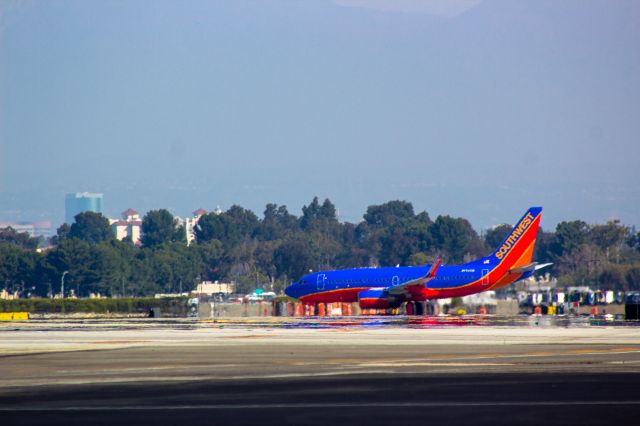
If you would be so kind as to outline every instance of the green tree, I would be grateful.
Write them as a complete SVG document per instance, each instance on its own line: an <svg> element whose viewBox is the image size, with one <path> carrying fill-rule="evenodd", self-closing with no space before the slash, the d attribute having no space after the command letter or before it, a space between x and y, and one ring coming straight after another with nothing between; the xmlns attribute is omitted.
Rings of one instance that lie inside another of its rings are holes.
<svg viewBox="0 0 640 426"><path fill-rule="evenodd" d="M595 225L589 228L589 240L606 253L607 261L611 257L619 261L622 246L628 241L630 231L627 227L620 225L619 220L611 220L603 225Z"/></svg>
<svg viewBox="0 0 640 426"><path fill-rule="evenodd" d="M309 232L317 231L327 236L334 236L338 233L339 223L336 214L336 209L329 199L325 199L321 206L317 197L315 197L310 204L302 207L303 215L300 220L302 230Z"/></svg>
<svg viewBox="0 0 640 426"><path fill-rule="evenodd" d="M640 253L640 232L636 232L634 227L632 228L629 233L628 240L627 238L626 244L631 248L636 250Z"/></svg>
<svg viewBox="0 0 640 426"><path fill-rule="evenodd" d="M509 234L513 227L507 224L503 224L495 227L487 231L485 235L485 241L488 247L494 249L499 247L499 246Z"/></svg>
<svg viewBox="0 0 640 426"><path fill-rule="evenodd" d="M363 221L356 226L355 231L355 239L359 248L365 253L370 265L376 265L379 261L381 255L382 245L382 239L385 234L385 229L381 227L377 227L370 225L365 221Z"/></svg>
<svg viewBox="0 0 640 426"><path fill-rule="evenodd" d="M586 242L589 232L588 226L584 221L575 220L577 221L566 222L562 222L557 225L553 241L550 243L549 250L553 257L557 258L569 253L577 248Z"/></svg>
<svg viewBox="0 0 640 426"><path fill-rule="evenodd" d="M35 265L37 255L32 251L28 251L12 243L4 242L0 242L0 288L5 288L8 292L23 291L31 287L34 279Z"/></svg>
<svg viewBox="0 0 640 426"><path fill-rule="evenodd" d="M224 247L221 241L216 239L206 241L199 243L195 246L200 256L202 266L201 271L202 278L205 278L211 280L216 280L224 278L221 268L222 260L225 254Z"/></svg>
<svg viewBox="0 0 640 426"><path fill-rule="evenodd" d="M50 241L53 246L58 245L60 241L64 240L69 238L69 236L71 229L71 225L66 223L64 223L59 227L57 228L55 236L51 237Z"/></svg>
<svg viewBox="0 0 640 426"><path fill-rule="evenodd" d="M286 206L278 206L275 204L271 203L266 205L263 220L261 221L257 230L257 234L261 240L270 241L281 239L291 235L298 230L298 220L296 216L290 214L287 210Z"/></svg>
<svg viewBox="0 0 640 426"><path fill-rule="evenodd" d="M274 282L277 277L277 270L274 261L274 254L280 243L277 241L265 241L257 245L254 255L255 255L256 268L262 271L268 276L269 281Z"/></svg>
<svg viewBox="0 0 640 426"><path fill-rule="evenodd" d="M69 272L65 279L65 296L72 289L84 291L84 286L90 286L95 283L98 279L93 263L94 259L91 247L88 242L73 237L72 239L60 241L56 249L49 251L46 256L48 265L47 271L49 275L48 280L52 285L52 290L56 293L60 293L61 278L65 270Z"/></svg>
<svg viewBox="0 0 640 426"><path fill-rule="evenodd" d="M407 262L407 265L414 266L421 266L429 264L433 262L433 258L432 260L426 253L422 252L417 252L412 254L409 258Z"/></svg>
<svg viewBox="0 0 640 426"><path fill-rule="evenodd" d="M473 229L467 220L462 218L455 218L448 216L438 216L435 222L430 229L436 249L441 250L447 255L448 262L455 263L459 263L463 262L465 255L469 252L472 242L478 239L477 233Z"/></svg>
<svg viewBox="0 0 640 426"><path fill-rule="evenodd" d="M150 210L143 218L141 228L141 242L144 247L153 247L164 243L175 242L186 243L184 228L178 226L177 221L171 213L167 209Z"/></svg>
<svg viewBox="0 0 640 426"><path fill-rule="evenodd" d="M551 247L555 240L555 232L545 232L541 226L538 231L536 242L534 248L534 252L533 259L539 263L543 263L554 262L555 258L551 250ZM543 272L545 273L549 271L548 270Z"/></svg>
<svg viewBox="0 0 640 426"><path fill-rule="evenodd" d="M95 244L114 238L113 232L110 227L108 219L104 217L101 213L97 213L88 211L77 214L74 218L74 222L70 227L68 235L68 238L76 238L85 241L90 244Z"/></svg>
<svg viewBox="0 0 640 426"><path fill-rule="evenodd" d="M199 220L194 230L197 242L200 244L208 241L217 240L221 242L227 250L239 242L241 236L238 228L228 215L222 214L217 214L212 212L202 216Z"/></svg>
<svg viewBox="0 0 640 426"><path fill-rule="evenodd" d="M252 238L258 227L259 223L258 217L250 210L242 208L241 206L233 205L225 212L220 216L226 216L234 226L240 238Z"/></svg>
<svg viewBox="0 0 640 426"><path fill-rule="evenodd" d="M619 265L607 265L601 272L598 277L598 280L600 288L611 289L617 291L621 291L625 290L626 285L625 280L625 276L626 268Z"/></svg>
<svg viewBox="0 0 640 426"><path fill-rule="evenodd" d="M294 238L286 241L274 251L274 263L279 276L286 274L290 279L296 279L308 273L309 269L313 268L314 260L314 254L311 246L309 242L301 238Z"/></svg>
<svg viewBox="0 0 640 426"><path fill-rule="evenodd" d="M357 231L358 227L356 225L347 222L342 224L337 255L333 258L334 266L340 268L349 268L373 265L372 258L366 250L362 248L359 240Z"/></svg>
<svg viewBox="0 0 640 426"><path fill-rule="evenodd" d="M95 283L85 288L87 294L91 292L98 292L102 294L108 294L112 296L119 295L131 295L132 283L132 266L139 249L130 242L113 239L92 247L92 266L95 270L96 278Z"/></svg>
<svg viewBox="0 0 640 426"><path fill-rule="evenodd" d="M625 275L627 288L624 290L640 290L640 265L635 265L630 267Z"/></svg>
<svg viewBox="0 0 640 426"><path fill-rule="evenodd" d="M302 209L303 214L301 218L301 227L305 230L310 228L317 224L320 219L320 206L319 201L317 195L309 205L303 206Z"/></svg>
<svg viewBox="0 0 640 426"><path fill-rule="evenodd" d="M414 219L410 218L396 223L388 228L381 240L382 247L380 254L380 260L383 265L407 264L411 255L415 253L428 251L431 247L431 233L427 222L419 222Z"/></svg>
<svg viewBox="0 0 640 426"><path fill-rule="evenodd" d="M412 204L406 201L395 200L379 205L368 206L367 211L364 215L364 219L367 224L374 227L388 227L393 225L400 221L414 218L414 210Z"/></svg>

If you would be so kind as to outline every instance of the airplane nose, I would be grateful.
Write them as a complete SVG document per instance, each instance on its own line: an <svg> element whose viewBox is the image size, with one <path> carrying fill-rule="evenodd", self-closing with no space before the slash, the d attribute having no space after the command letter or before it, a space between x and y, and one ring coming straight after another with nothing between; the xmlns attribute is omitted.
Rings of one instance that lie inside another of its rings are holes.
<svg viewBox="0 0 640 426"><path fill-rule="evenodd" d="M284 291L286 295L290 297L294 297L295 298L294 294L295 292L293 288L293 285L288 285L290 286L286 287Z"/></svg>

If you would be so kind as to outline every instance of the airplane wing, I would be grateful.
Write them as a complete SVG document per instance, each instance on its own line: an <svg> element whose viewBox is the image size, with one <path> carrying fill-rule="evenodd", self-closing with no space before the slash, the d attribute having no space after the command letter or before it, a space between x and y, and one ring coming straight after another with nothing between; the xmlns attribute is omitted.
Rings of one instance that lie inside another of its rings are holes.
<svg viewBox="0 0 640 426"><path fill-rule="evenodd" d="M388 292L391 295L397 295L404 294L406 288L410 286L424 286L430 281L435 278L438 269L441 263L441 259L438 259L436 263L433 264L427 273L423 276L399 285L395 286L389 287Z"/></svg>
<svg viewBox="0 0 640 426"><path fill-rule="evenodd" d="M514 274L519 274L528 272L532 272L546 267L552 265L553 263L538 264L537 262L532 262L532 263L513 268L509 270L509 273Z"/></svg>

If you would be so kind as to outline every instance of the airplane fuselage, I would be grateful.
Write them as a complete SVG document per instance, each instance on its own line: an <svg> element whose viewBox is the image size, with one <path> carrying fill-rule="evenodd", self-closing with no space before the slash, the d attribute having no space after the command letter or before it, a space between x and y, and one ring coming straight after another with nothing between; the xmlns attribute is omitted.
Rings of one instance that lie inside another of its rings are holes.
<svg viewBox="0 0 640 426"><path fill-rule="evenodd" d="M287 288L287 294L308 303L357 302L359 293L368 289L389 288L400 285L425 275L432 265L424 266L372 268L360 268L317 272L306 275L299 282ZM425 286L407 289L406 295L408 299L417 301L431 299L455 297L459 297L488 290L496 284L496 278L492 279L488 265L453 265L449 266L441 266L436 277ZM525 273L510 277L515 281L530 275Z"/></svg>
<svg viewBox="0 0 640 426"><path fill-rule="evenodd" d="M529 209L498 248L490 255L462 265L435 265L371 268L360 268L314 272L304 276L285 290L286 294L307 303L359 302L362 307L392 307L406 301L421 301L440 298L458 297L504 287L518 280L531 276L534 270L548 265L536 266L536 262L531 262L542 209L537 206Z"/></svg>

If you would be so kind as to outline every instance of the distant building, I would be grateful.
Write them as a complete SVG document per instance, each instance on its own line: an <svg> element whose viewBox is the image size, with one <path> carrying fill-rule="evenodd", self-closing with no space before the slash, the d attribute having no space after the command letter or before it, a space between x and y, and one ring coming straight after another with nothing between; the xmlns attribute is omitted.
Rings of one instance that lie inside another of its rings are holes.
<svg viewBox="0 0 640 426"><path fill-rule="evenodd" d="M65 223L72 224L76 215L80 213L89 211L102 214L103 210L102 209L103 193L98 193L81 192L77 193L71 193L66 195L65 200Z"/></svg>
<svg viewBox="0 0 640 426"><path fill-rule="evenodd" d="M6 289L2 289L1 291L0 289L0 300L12 300L17 299L19 298L19 294L17 291L13 293L9 293Z"/></svg>
<svg viewBox="0 0 640 426"><path fill-rule="evenodd" d="M123 241L126 238L130 238L133 243L137 245L140 245L141 227L142 221L138 212L130 208L121 213L122 219L120 220L116 220L110 219L111 228L116 238Z"/></svg>
<svg viewBox="0 0 640 426"><path fill-rule="evenodd" d="M0 222L0 229L10 227L14 229L15 231L24 233L24 232L28 233L32 237L41 237L48 238L52 236L52 225L50 221L38 221L36 222Z"/></svg>
<svg viewBox="0 0 640 426"><path fill-rule="evenodd" d="M234 293L235 289L235 284L229 283L219 283L218 281L212 282L208 281L204 281L196 286L195 293L200 294L205 294L210 296L216 294L220 294L220 293L228 295Z"/></svg>
<svg viewBox="0 0 640 426"><path fill-rule="evenodd" d="M207 211L201 208L200 208L193 212L193 217L189 218L185 218L182 222L186 233L187 243L190 244L195 240L195 227L198 221L203 215L207 214Z"/></svg>

